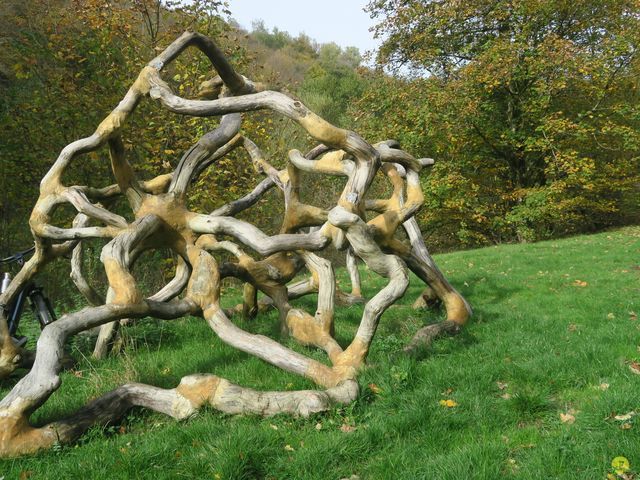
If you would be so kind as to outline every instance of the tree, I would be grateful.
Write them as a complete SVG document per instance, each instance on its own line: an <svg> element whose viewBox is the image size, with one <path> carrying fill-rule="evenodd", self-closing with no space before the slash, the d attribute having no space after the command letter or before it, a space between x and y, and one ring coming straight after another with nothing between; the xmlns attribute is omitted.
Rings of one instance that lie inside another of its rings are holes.
<svg viewBox="0 0 640 480"><path fill-rule="evenodd" d="M438 162L425 188L434 208L427 209L426 226L447 224L450 233L470 244L513 239L528 240L592 230L639 220L638 183L640 172L637 150L639 137L638 54L640 7L634 1L526 1L522 0L422 1L378 0L369 3L370 13L380 21L375 34L385 39L377 57L380 66L410 76L405 80L378 80L357 110L365 133L382 127L387 135L434 153ZM386 95L397 98L411 98L412 110L406 111L405 104L381 100L380 84L394 92ZM380 126L375 119L397 117L393 125Z"/></svg>
<svg viewBox="0 0 640 480"><path fill-rule="evenodd" d="M349 121L346 111L353 100L361 95L364 89L364 82L357 69L360 65L362 58L357 48L353 47L348 47L344 50L335 43L328 43L320 46L318 53L318 63L313 65L307 72L299 90L300 95L303 99L323 116L337 125L346 125Z"/></svg>

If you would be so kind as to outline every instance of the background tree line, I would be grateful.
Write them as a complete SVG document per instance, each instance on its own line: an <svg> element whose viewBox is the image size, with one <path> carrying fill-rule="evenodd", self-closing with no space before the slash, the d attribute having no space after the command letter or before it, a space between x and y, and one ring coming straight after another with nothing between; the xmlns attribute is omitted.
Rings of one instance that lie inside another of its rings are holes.
<svg viewBox="0 0 640 480"><path fill-rule="evenodd" d="M418 218L429 245L439 250L512 241L530 241L640 222L638 47L640 7L636 1L536 0L374 0L367 7L378 23L376 33L384 40L372 66L363 67L361 54L356 48L317 43L304 34L295 37L257 22L248 33L228 18L225 2L217 0L176 1L8 0L0 4L0 253L8 253L30 244L27 219L37 194L38 182L65 144L91 133L100 120L116 105L142 66L185 29L195 29L216 39L242 73L297 97L334 124L357 130L370 141L394 138L415 155L435 157L436 165L422 179L427 201ZM168 114L149 101L141 105L124 140L133 165L149 177L171 170L181 156L216 120L189 119ZM201 177L191 195L193 208L206 212L251 190L258 180L246 155L235 151ZM248 114L243 128L276 166L283 166L288 149L312 146L292 122L266 112ZM196 96L198 84L212 75L207 60L194 53L176 65L167 77L182 96ZM282 206L277 193L273 193L247 213L248 219L268 231L276 231ZM70 182L92 184L92 178L109 178L106 152L89 156L77 163ZM327 207L342 188L340 181L310 178L310 190L304 193ZM150 283L158 283L171 273L170 261L164 269L149 269Z"/></svg>
<svg viewBox="0 0 640 480"><path fill-rule="evenodd" d="M430 152L437 162L425 184L427 202L420 215L421 226L437 243L478 245L494 242L534 240L603 229L607 227L637 222L640 218L639 154L640 134L639 74L640 4L632 0L443 0L372 0L367 8L378 22L375 33L385 39L377 55L377 66L402 75L386 75L376 72L364 98L353 108L360 117L355 127L367 134L397 138L412 152Z"/></svg>

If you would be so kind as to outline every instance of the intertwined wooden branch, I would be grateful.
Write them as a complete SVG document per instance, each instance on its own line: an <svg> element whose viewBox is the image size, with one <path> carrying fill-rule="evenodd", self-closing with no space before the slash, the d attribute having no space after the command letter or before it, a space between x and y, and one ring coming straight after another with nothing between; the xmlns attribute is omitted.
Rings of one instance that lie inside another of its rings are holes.
<svg viewBox="0 0 640 480"><path fill-rule="evenodd" d="M0 402L0 456L15 456L73 440L92 424L114 420L131 406L143 406L184 420L206 403L228 413L291 414L306 415L354 400L358 394L357 373L364 364L379 321L386 309L403 295L409 283L409 269L425 282L430 293L444 302L448 319L437 333L457 331L471 313L466 301L451 287L429 255L414 217L423 202L418 173L433 160L413 158L392 141L371 145L354 132L337 128L315 114L300 102L281 93L270 91L237 74L214 43L200 34L186 32L144 67L123 99L90 136L66 146L40 184L40 195L29 220L37 250L0 298L0 379L25 363L28 355L10 338L4 311L28 281L47 264L72 251L72 278L91 306L81 311L68 314L45 328L38 342L34 366ZM282 369L306 377L323 390L288 392L255 392L208 373L187 376L172 390L137 384L124 385L94 401L70 417L35 429L28 419L60 386L60 362L67 337L91 328L101 327L94 355L104 356L118 321L150 315L167 320L189 315L202 316L222 341ZM222 116L218 127L206 134L183 155L175 171L142 183L128 162L122 138L124 127L140 101L150 97L174 113L199 117ZM250 194L207 215L187 210L186 194L194 179L231 150L242 147L248 151L257 173L266 176ZM292 149L285 170L277 171L256 145L242 133L242 112L269 109L297 122L319 145L306 155ZM245 282L245 302L238 310L250 317L272 304L279 312L281 331L305 345L324 349L329 361L325 364L289 349L276 340L244 331L234 324L220 306L220 280L232 276ZM206 54L218 76L202 84L200 99L179 98L162 79L162 70L191 45ZM354 339L344 348L333 337L336 298L346 303L363 302L356 262L358 258L377 274L387 279L387 284L368 301ZM150 298L143 298L131 269L142 252L157 248L170 249L179 259L175 278ZM65 170L84 154L108 147L115 184L105 188L65 185L62 180ZM270 237L251 224L235 218L275 185L283 193L285 212L280 233ZM347 177L346 185L335 206L328 210L300 202L300 171ZM108 239L100 255L110 285L105 299L100 296L81 270L83 239ZM330 244L345 251L353 289L350 295L337 289L331 262L315 254ZM394 191L389 199L365 199L375 175L384 175L391 183ZM55 210L62 204L71 204L78 213L70 228L54 226L52 219ZM124 195L133 213L133 222L109 211L103 202ZM288 300L313 292L318 294L318 305L313 314L291 306ZM211 253L223 250L231 254L236 261L219 263ZM425 338L430 340L432 330L419 332L410 345L411 350ZM288 285L304 267L311 275L305 280ZM406 229L410 242L401 241L395 234L400 225ZM254 259L242 249L248 247L264 258ZM260 289L267 299L259 304L255 293ZM367 221L366 211L378 214Z"/></svg>

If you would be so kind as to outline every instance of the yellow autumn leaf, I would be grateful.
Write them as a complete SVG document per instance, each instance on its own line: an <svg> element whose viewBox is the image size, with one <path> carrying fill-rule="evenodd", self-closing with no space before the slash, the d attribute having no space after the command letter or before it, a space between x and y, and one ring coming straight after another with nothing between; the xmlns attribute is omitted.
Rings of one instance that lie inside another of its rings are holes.
<svg viewBox="0 0 640 480"><path fill-rule="evenodd" d="M444 407L448 408L452 408L458 406L458 403L453 400L449 399L444 399L439 401L439 404Z"/></svg>
<svg viewBox="0 0 640 480"><path fill-rule="evenodd" d="M382 389L374 383L371 383L368 385L371 391L375 394L380 394L382 391Z"/></svg>
<svg viewBox="0 0 640 480"><path fill-rule="evenodd" d="M611 464L616 474L620 475L626 472L630 469L630 465L629 461L626 457L622 456L618 456L612 460Z"/></svg>

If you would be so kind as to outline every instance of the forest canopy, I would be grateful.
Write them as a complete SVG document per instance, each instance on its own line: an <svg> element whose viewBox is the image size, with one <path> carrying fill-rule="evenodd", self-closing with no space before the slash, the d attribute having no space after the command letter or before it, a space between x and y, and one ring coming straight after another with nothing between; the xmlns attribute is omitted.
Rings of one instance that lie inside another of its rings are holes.
<svg viewBox="0 0 640 480"><path fill-rule="evenodd" d="M379 23L374 32L385 41L377 54L378 65L403 76L379 75L358 108L361 119L357 128L398 139L414 151L429 151L438 161L426 183L427 204L420 219L424 231L448 232L446 240L472 244L520 240L526 241L592 231L639 220L639 70L640 4L635 1L476 0L462 1L377 0L369 2L368 10Z"/></svg>

